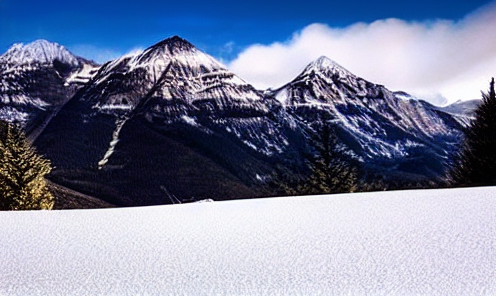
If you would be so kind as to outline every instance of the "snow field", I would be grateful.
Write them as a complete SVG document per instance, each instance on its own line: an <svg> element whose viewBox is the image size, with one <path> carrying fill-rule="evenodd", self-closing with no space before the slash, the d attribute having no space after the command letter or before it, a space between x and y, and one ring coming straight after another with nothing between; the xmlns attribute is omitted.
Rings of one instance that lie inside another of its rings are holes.
<svg viewBox="0 0 496 296"><path fill-rule="evenodd" d="M463 189L406 191L261 199L134 208L32 212L0 212L0 295L496 295L496 187Z"/></svg>

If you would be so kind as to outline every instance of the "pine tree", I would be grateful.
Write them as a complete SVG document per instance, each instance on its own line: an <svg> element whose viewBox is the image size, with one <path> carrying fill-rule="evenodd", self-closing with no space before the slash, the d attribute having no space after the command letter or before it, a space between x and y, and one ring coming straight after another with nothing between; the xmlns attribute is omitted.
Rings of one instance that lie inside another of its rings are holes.
<svg viewBox="0 0 496 296"><path fill-rule="evenodd" d="M345 147L339 143L335 130L330 123L325 123L312 132L311 138L315 150L313 155L309 155L308 162L311 169L311 174L308 179L300 183L297 190L304 194L325 194L354 192L357 188L357 170L351 162L350 158L345 155Z"/></svg>
<svg viewBox="0 0 496 296"><path fill-rule="evenodd" d="M31 146L21 129L15 125L3 122L0 123L0 210L27 210L52 209L54 203L52 195L50 193L44 176L50 172L51 168L49 161L36 153L35 149Z"/></svg>
<svg viewBox="0 0 496 296"><path fill-rule="evenodd" d="M494 77L491 81L488 93L482 93L482 102L475 113L475 118L472 122L470 127L466 130L464 143L453 168L450 173L449 177L454 185L496 185L496 98L494 82Z"/></svg>
<svg viewBox="0 0 496 296"><path fill-rule="evenodd" d="M305 156L308 167L310 170L310 174L304 175L300 173L290 174L288 172L280 170L272 176L272 187L276 187L276 193L290 195L304 195L327 194L353 192L356 191L358 186L357 169L352 163L351 159L345 153L345 147L339 142L332 124L321 120L317 122L309 132L310 146L313 147L313 151Z"/></svg>

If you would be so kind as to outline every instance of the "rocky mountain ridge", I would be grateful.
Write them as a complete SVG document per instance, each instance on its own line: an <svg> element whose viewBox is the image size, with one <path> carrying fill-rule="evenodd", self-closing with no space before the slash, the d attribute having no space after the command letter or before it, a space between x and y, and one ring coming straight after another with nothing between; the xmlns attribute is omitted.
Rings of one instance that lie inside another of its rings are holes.
<svg viewBox="0 0 496 296"><path fill-rule="evenodd" d="M468 115L445 111L426 102L414 99L402 92L394 92L356 76L325 56L310 64L292 81L279 89L264 91L257 90L208 55L200 51L187 41L176 36L158 43L139 53L127 55L98 67L76 56L77 67L69 57L51 60L42 58L36 71L50 71L60 78L47 82L55 88L66 91L59 101L43 106L34 104L36 98L44 99L29 92L30 80L22 80L24 74L13 76L0 71L0 80L26 81L19 89L9 86L2 88L2 108L17 108L31 117L26 106L34 106L35 110L52 109L35 139L38 150L50 158L55 167L51 178L59 184L103 199L117 205L140 205L169 203L179 200L259 197L270 195L263 189L277 167L305 174L305 156L313 150L308 135L317 124L332 125L351 157L372 174L415 181L442 177L446 162L456 149L464 127L471 119ZM16 105L12 99L18 92L33 100L29 103ZM12 66L0 58L0 69L16 67L31 67L33 63ZM26 68L18 73L32 73L31 68Z"/></svg>
<svg viewBox="0 0 496 296"><path fill-rule="evenodd" d="M76 57L61 45L43 40L38 40L28 44L15 44L7 52L0 56L0 118L12 122L17 122L24 126L29 134L40 127L46 125L51 117L74 95L77 90L88 81L98 68L97 64L80 57Z"/></svg>
<svg viewBox="0 0 496 296"><path fill-rule="evenodd" d="M326 57L321 57L304 69L302 73L290 83L272 92L272 96L278 100L298 118L307 118L312 109L329 114L331 120L340 126L347 134L358 142L360 149L354 150L357 154L365 159L372 159L378 157L393 158L407 156L410 147L422 146L438 137L457 138L465 122L457 117L467 120L465 116L446 115L438 108L424 101L414 99L403 93L395 93L381 85L377 85L356 76Z"/></svg>

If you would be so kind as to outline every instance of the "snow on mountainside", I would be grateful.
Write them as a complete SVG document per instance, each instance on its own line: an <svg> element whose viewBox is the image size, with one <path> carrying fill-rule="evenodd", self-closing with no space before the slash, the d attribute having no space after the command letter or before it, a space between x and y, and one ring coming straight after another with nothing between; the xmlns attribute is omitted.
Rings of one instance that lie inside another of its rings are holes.
<svg viewBox="0 0 496 296"><path fill-rule="evenodd" d="M391 158L408 156L410 148L428 145L440 137L444 137L454 140L461 136L461 124L452 117L426 102L409 98L405 93L393 93L383 86L374 84L356 76L326 57L321 57L306 67L300 75L291 82L277 90L273 91L271 95L279 101L289 110L303 120L307 120L307 113L327 113L335 124L339 124L351 140L360 146L353 151L360 157L371 158L381 157Z"/></svg>
<svg viewBox="0 0 496 296"><path fill-rule="evenodd" d="M172 37L156 44L139 53L122 57L101 66L98 71L55 116L35 143L39 151L48 157L56 168L52 174L62 185L80 190L87 194L101 194L102 198L117 205L139 205L171 203L171 194L180 199L208 198L214 195L248 197L261 196L262 176L270 174L272 167L268 162L269 157L278 157L287 150L290 143L286 132L288 124L285 118L277 116L278 103L266 98L258 91L231 72L211 57L201 52L188 42L178 37ZM293 138L301 139L303 135L297 135Z"/></svg>
<svg viewBox="0 0 496 296"><path fill-rule="evenodd" d="M210 56L198 50L187 41L176 36L158 43L135 55L123 57L103 65L92 84L85 95L87 99L96 101L95 109L134 109L144 96L160 97L165 103L178 100L183 104L192 106L196 105L209 104L211 108L223 110L235 104L241 107L258 107L263 113L268 111L264 105L257 103L263 98L258 91L231 72ZM186 112L179 110L180 106L176 106L170 110L164 106L156 106L171 117L187 116Z"/></svg>
<svg viewBox="0 0 496 296"><path fill-rule="evenodd" d="M19 44L13 45L7 52L0 56L0 119L12 122L18 122L24 125L28 133L46 123L53 113L70 99L77 89L89 81L96 72L98 65L79 57L75 56L62 46L56 43L52 43L45 40L38 40L27 45Z"/></svg>
<svg viewBox="0 0 496 296"><path fill-rule="evenodd" d="M40 63L41 64L51 64L56 60L64 64L69 65L74 67L79 65L78 59L64 47L56 43L52 43L46 40L38 40L25 45L21 43L14 44L9 50L0 57L0 63L20 65Z"/></svg>
<svg viewBox="0 0 496 296"><path fill-rule="evenodd" d="M492 296L496 294L496 202L495 187L440 190L427 190L278 198L119 209L58 211L0 212L0 295L257 295L437 295Z"/></svg>
<svg viewBox="0 0 496 296"><path fill-rule="evenodd" d="M482 100L471 100L467 101L458 101L447 106L441 107L439 108L445 112L452 114L458 115L462 115L470 117L474 116L474 110L480 105L481 101Z"/></svg>
<svg viewBox="0 0 496 296"><path fill-rule="evenodd" d="M334 125L340 139L348 148L348 154L372 175L415 182L438 179L444 175L445 165L460 141L462 128L469 122L466 115L446 112L423 101L412 99L404 92L394 92L356 76L324 56L309 65L291 82L277 90L260 91L251 86L214 59L179 37L175 36L164 40L138 53L127 55L99 66L71 54L60 45L39 41L23 46L16 45L0 58L0 119L25 122L39 151L50 159L55 168L50 176L54 181L117 205L145 205L169 203L174 200L193 200L216 196L257 197L268 194L262 190L277 170L303 175L309 172L306 161L316 143L309 137L319 125Z"/></svg>
<svg viewBox="0 0 496 296"><path fill-rule="evenodd" d="M248 146L268 154L280 151L285 139L280 136L274 136L272 140L258 137L258 129L272 129L260 117L270 113L271 105L267 103L261 93L226 68L210 56L200 51L184 39L175 36L156 44L135 55L125 56L103 65L93 81L85 89L80 99L90 103L95 111L112 115L129 117L136 113L142 113L150 122L173 123L181 122L208 130L212 128L211 124L227 130L237 137L242 137ZM209 122L199 122L204 118ZM213 122L212 117L217 118Z"/></svg>

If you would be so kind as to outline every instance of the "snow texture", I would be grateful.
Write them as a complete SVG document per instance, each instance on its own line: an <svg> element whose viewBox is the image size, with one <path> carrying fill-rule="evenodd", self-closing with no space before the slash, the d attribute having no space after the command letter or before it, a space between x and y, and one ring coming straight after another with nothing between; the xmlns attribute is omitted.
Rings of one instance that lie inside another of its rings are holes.
<svg viewBox="0 0 496 296"><path fill-rule="evenodd" d="M411 191L326 196L294 197L117 209L28 212L0 212L0 295L496 295L496 187L467 189Z"/></svg>
<svg viewBox="0 0 496 296"><path fill-rule="evenodd" d="M287 108L317 111L326 110L359 144L362 149L354 152L369 159L384 158L388 159L408 157L412 147L406 144L406 138L415 139L415 146L421 147L423 142L429 142L440 137L458 140L460 136L460 127L468 125L470 118L464 115L453 115L441 114L439 108L417 99L403 92L392 92L383 86L372 83L356 76L329 58L323 56L310 64L291 82L271 93L274 98ZM398 140L397 134L402 134L405 139ZM442 154L450 153L445 150ZM460 126L453 124L457 122Z"/></svg>
<svg viewBox="0 0 496 296"><path fill-rule="evenodd" d="M70 85L72 83L81 84L83 85L91 80L95 75L100 67L100 66L93 65L87 64L84 63L82 68L80 71L76 71L68 78L67 79L65 85L66 86Z"/></svg>
<svg viewBox="0 0 496 296"><path fill-rule="evenodd" d="M62 46L56 43L52 43L48 41L40 39L26 45L19 43L13 45L4 55L0 56L0 61L9 64L16 64L18 65L35 63L50 64L56 60L74 66L79 65L78 59Z"/></svg>

